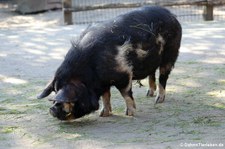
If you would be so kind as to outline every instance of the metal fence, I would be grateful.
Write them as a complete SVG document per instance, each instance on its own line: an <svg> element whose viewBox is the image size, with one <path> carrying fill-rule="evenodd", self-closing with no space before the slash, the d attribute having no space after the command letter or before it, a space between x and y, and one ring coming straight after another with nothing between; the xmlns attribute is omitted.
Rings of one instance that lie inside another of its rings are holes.
<svg viewBox="0 0 225 149"><path fill-rule="evenodd" d="M64 16L64 20L69 19L72 21L70 22L65 22L65 24L69 24L73 22L75 24L81 24L101 22L137 8L138 7L148 5L158 5L163 6L167 8L177 16L178 20L185 22L198 21L203 21L203 15L206 10L206 4L212 5L214 10L208 10L213 12L213 20L225 20L225 0L62 0ZM0 0L0 8L6 8L5 9L14 8L14 4L22 0ZM56 0L45 0L50 4ZM5 10L2 9L0 11Z"/></svg>
<svg viewBox="0 0 225 149"><path fill-rule="evenodd" d="M175 14L180 21L203 21L203 15L206 7L204 2L209 2L206 0L72 0L71 8L66 4L63 10L67 12L72 12L72 19L73 23L77 24L81 24L97 22L101 22L107 20L116 16L123 13L127 12L140 6L149 5L157 5L165 7ZM225 0L211 0L209 4L213 4L213 20L225 20ZM69 0L63 0L68 2ZM67 21L65 24L69 24Z"/></svg>

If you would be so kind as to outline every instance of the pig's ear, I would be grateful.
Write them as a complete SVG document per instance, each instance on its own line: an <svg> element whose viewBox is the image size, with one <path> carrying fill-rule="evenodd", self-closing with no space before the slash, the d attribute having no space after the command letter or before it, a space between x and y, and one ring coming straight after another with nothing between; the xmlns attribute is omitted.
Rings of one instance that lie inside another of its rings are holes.
<svg viewBox="0 0 225 149"><path fill-rule="evenodd" d="M37 99L41 99L47 97L53 90L54 92L54 80L52 80L45 88L42 92L43 93L40 93L37 97Z"/></svg>
<svg viewBox="0 0 225 149"><path fill-rule="evenodd" d="M62 102L68 102L68 99L66 94L64 88L60 90L59 90L53 100L59 102L59 103Z"/></svg>

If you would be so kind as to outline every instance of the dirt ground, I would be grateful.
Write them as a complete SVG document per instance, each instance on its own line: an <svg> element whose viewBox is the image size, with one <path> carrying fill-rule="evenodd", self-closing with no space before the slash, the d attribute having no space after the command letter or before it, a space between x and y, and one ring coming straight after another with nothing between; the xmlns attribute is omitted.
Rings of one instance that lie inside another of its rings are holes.
<svg viewBox="0 0 225 149"><path fill-rule="evenodd" d="M99 117L99 111L71 122L66 122L60 121L52 117L48 111L51 104L48 100L37 100L36 96L53 76L54 72L62 61L65 54L70 46L70 40L77 37L81 31L85 29L85 25L62 26L60 17L61 13L58 11L33 15L21 16L4 12L0 12L0 39L1 43L0 50L0 149L23 148L54 148L59 149L63 148L88 149L128 149L142 149L153 148L157 149L184 148L225 148L225 44L224 40L225 36L225 21L214 22L182 23L183 29L183 38L179 58L173 71L168 81L166 100L165 103L154 105L154 98L148 98L145 96L147 88L147 81L143 80L144 87L140 88L134 82L134 97L136 101L137 109L135 117L128 117L124 115L125 104L119 92L113 88L112 91L112 97L113 115L106 118Z"/></svg>

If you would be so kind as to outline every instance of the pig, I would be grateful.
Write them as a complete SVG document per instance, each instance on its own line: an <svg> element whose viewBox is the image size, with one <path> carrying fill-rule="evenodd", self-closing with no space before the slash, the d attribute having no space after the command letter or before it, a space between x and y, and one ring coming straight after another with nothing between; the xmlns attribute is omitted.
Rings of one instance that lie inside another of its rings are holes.
<svg viewBox="0 0 225 149"><path fill-rule="evenodd" d="M149 89L146 96L154 96L157 87L155 81L155 73L159 67L159 75L158 92L155 99L155 103L164 103L166 86L169 75L174 66L178 56L182 35L182 28L175 15L165 8L157 6L148 7L146 6L121 15L108 21L90 26L81 34L77 40L73 41L71 46L62 63L58 68L53 78L43 91L37 98L40 99L47 97L52 92L57 93L53 99L54 106L50 108L51 115L61 120L67 120L76 119L95 111L99 109L99 101L102 96L103 108L99 115L104 117L111 115L112 110L110 100L111 94L109 89L113 86L118 89L125 101L126 105L126 115L133 116L136 108L134 99L132 93L132 80L140 80L148 77L149 81Z"/></svg>

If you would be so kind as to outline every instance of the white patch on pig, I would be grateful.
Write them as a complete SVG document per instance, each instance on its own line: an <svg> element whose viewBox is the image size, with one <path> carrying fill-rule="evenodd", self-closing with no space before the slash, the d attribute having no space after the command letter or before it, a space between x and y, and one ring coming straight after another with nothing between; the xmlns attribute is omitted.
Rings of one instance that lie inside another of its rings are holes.
<svg viewBox="0 0 225 149"><path fill-rule="evenodd" d="M63 110L68 113L70 113L72 110L74 106L74 103L63 103Z"/></svg>
<svg viewBox="0 0 225 149"><path fill-rule="evenodd" d="M160 45L159 54L159 55L163 52L165 43L165 41L161 35L159 33L156 39L156 44Z"/></svg>
<svg viewBox="0 0 225 149"><path fill-rule="evenodd" d="M117 63L117 65L116 70L120 72L125 72L130 75L131 73L132 75L132 70L133 68L131 64L130 65L127 59L127 54L130 53L128 52L133 50L132 45L128 42L130 41L126 41L122 46L118 46L117 49L118 49L118 53L115 58L115 59Z"/></svg>
<svg viewBox="0 0 225 149"><path fill-rule="evenodd" d="M130 90L132 85L133 71L133 66L130 64L129 63L127 59L127 55L129 52L134 50L132 46L133 45L128 42L130 41L126 41L122 46L118 46L117 49L118 49L118 53L115 58L115 59L117 63L116 71L127 73L129 78L129 83L125 90L124 91L126 92Z"/></svg>
<svg viewBox="0 0 225 149"><path fill-rule="evenodd" d="M142 59L145 58L148 53L148 52L142 49L142 44L138 44L137 46L137 50L136 48L135 50L137 54L138 58Z"/></svg>

